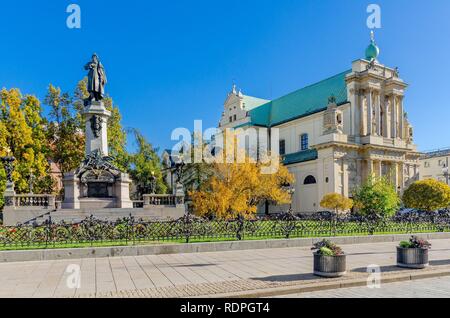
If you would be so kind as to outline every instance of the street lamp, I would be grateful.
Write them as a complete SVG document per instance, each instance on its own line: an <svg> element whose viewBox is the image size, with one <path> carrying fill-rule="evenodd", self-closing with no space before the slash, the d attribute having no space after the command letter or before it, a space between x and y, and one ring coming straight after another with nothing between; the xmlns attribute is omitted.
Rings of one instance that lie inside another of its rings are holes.
<svg viewBox="0 0 450 318"><path fill-rule="evenodd" d="M151 194L155 194L156 188L156 179L155 172L153 171L151 171L151 178L150 182L151 181L150 185L151 189Z"/></svg>

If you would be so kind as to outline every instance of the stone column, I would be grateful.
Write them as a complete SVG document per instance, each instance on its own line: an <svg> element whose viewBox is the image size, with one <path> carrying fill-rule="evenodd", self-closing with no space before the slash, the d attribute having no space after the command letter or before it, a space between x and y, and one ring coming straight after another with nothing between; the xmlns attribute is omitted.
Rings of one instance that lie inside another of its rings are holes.
<svg viewBox="0 0 450 318"><path fill-rule="evenodd" d="M393 184L397 192L399 184L398 179L399 181L398 174L398 163L396 162L392 162L391 166L391 170L393 182Z"/></svg>
<svg viewBox="0 0 450 318"><path fill-rule="evenodd" d="M373 114L372 95L372 91L373 90L369 89L367 95L367 125L366 129L367 135L372 135L372 118Z"/></svg>
<svg viewBox="0 0 450 318"><path fill-rule="evenodd" d="M380 159L377 163L377 171L378 177L382 177L383 176L382 167L382 162Z"/></svg>
<svg viewBox="0 0 450 318"><path fill-rule="evenodd" d="M345 159L341 159L342 161L342 186L343 192L342 194L347 197L349 196L349 180L348 165L348 161Z"/></svg>
<svg viewBox="0 0 450 318"><path fill-rule="evenodd" d="M357 183L358 187L360 185L362 185L363 181L363 166L362 159L357 159L356 162L356 167Z"/></svg>
<svg viewBox="0 0 450 318"><path fill-rule="evenodd" d="M360 134L361 136L365 136L366 135L365 122L367 119L367 115L364 103L365 99L363 95L365 93L360 91L359 96L359 110L360 108L359 115L360 113L359 120Z"/></svg>
<svg viewBox="0 0 450 318"><path fill-rule="evenodd" d="M403 191L405 184L404 169L404 165L403 163L399 163L399 181L400 191Z"/></svg>
<svg viewBox="0 0 450 318"><path fill-rule="evenodd" d="M381 136L381 109L380 96L377 91L376 93L375 91L374 101L375 113L376 119L375 117L376 127L375 133L377 136Z"/></svg>
<svg viewBox="0 0 450 318"><path fill-rule="evenodd" d="M391 137L395 139L396 137L397 139L397 113L398 115L397 107L397 103L395 95L391 95L391 115L392 113L391 120L392 118L391 124L392 122L391 129L392 135Z"/></svg>
<svg viewBox="0 0 450 318"><path fill-rule="evenodd" d="M391 122L392 114L391 109L392 107L388 96L386 100L386 98L384 98L383 106L384 104L384 137L389 138L391 138Z"/></svg>
<svg viewBox="0 0 450 318"><path fill-rule="evenodd" d="M365 178L366 180L373 175L373 160L371 159L367 159L366 162L366 178Z"/></svg>
<svg viewBox="0 0 450 318"><path fill-rule="evenodd" d="M399 116L399 130L398 135L400 139L403 139L404 135L403 133L404 129L404 119L403 100L403 96L399 96L398 98Z"/></svg>

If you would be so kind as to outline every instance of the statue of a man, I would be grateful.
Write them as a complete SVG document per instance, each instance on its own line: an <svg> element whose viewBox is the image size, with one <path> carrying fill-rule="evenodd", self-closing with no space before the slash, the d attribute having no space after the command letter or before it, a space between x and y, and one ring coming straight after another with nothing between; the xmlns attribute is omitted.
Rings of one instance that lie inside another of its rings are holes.
<svg viewBox="0 0 450 318"><path fill-rule="evenodd" d="M97 101L101 101L104 97L105 87L107 80L105 70L97 55L93 54L91 61L85 65L85 70L89 70L88 77L88 82L87 89L90 95L87 100L89 102L93 100Z"/></svg>

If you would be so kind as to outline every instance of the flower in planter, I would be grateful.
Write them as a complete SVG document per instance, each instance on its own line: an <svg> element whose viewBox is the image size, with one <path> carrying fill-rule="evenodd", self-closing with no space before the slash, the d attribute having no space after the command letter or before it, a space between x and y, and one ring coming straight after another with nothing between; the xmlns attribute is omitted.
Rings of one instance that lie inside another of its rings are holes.
<svg viewBox="0 0 450 318"><path fill-rule="evenodd" d="M422 238L416 236L412 236L409 241L404 241L400 242L400 247L403 248L415 248L430 249L432 244Z"/></svg>
<svg viewBox="0 0 450 318"><path fill-rule="evenodd" d="M337 256L344 255L344 253L341 248L334 243L328 240L322 240L322 241L315 243L311 250L315 251L316 254L327 256Z"/></svg>

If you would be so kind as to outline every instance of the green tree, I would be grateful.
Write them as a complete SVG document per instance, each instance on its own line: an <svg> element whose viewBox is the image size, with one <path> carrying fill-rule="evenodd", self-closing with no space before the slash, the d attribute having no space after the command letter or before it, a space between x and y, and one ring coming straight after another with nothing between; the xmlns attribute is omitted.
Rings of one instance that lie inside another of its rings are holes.
<svg viewBox="0 0 450 318"><path fill-rule="evenodd" d="M122 117L118 106L114 105L112 98L108 97L104 100L106 109L111 112L111 116L108 121L108 145L109 155L114 158L114 162L117 167L126 172L129 164L129 156L126 148L127 136L126 132L122 126L121 121Z"/></svg>
<svg viewBox="0 0 450 318"><path fill-rule="evenodd" d="M398 211L400 204L400 199L393 185L385 178L378 178L370 177L362 186L355 190L353 198L359 211L358 213L365 216L375 217L392 216Z"/></svg>
<svg viewBox="0 0 450 318"><path fill-rule="evenodd" d="M422 210L430 212L441 209L446 208L450 206L450 186L442 182L432 179L428 179L426 180L417 181L410 185L408 189L404 193L403 197L403 201L406 207L411 208Z"/></svg>
<svg viewBox="0 0 450 318"><path fill-rule="evenodd" d="M137 145L137 152L130 155L130 163L131 163L129 171L131 177L135 183L138 196L140 197L144 194L151 194L151 181L154 174L156 181L156 193L164 194L167 190L167 187L163 181L162 164L156 150L152 146L138 130L132 129Z"/></svg>
<svg viewBox="0 0 450 318"><path fill-rule="evenodd" d="M193 141L191 145L186 145L183 150L181 156L185 157L188 154L190 154L190 163L186 163L185 167L183 169L183 177L181 181L186 191L195 191L200 190L201 186L207 182L210 177L214 174L214 165L206 163L202 158L202 162L195 162L195 152L202 153L210 146L207 144L200 144L196 142L201 136L196 139L194 133L192 136L192 141Z"/></svg>
<svg viewBox="0 0 450 318"><path fill-rule="evenodd" d="M62 93L61 89L50 84L48 90L47 95L44 102L50 107L47 135L50 145L50 157L58 166L62 174L69 172L77 168L84 157L84 149L85 139L82 128L80 111L73 106L72 99L68 93Z"/></svg>

